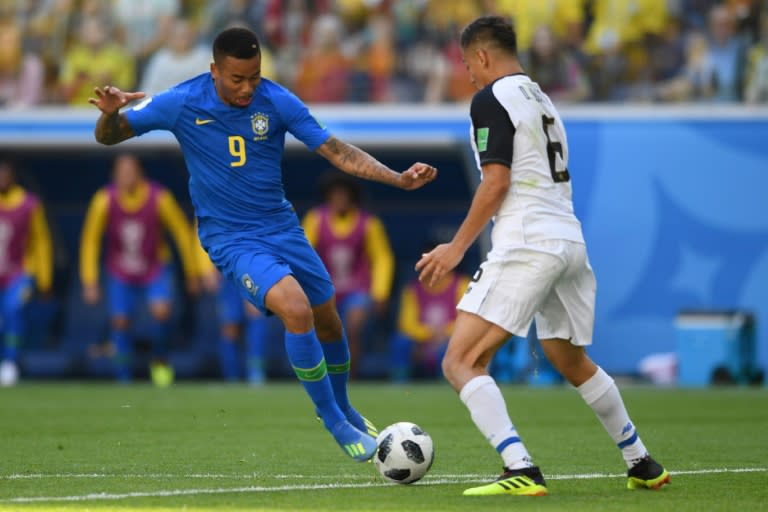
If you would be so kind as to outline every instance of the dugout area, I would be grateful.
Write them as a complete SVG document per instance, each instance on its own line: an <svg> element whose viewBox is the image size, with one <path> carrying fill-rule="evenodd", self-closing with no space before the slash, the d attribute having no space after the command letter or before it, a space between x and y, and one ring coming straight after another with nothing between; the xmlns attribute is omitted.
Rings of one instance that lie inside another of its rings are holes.
<svg viewBox="0 0 768 512"><path fill-rule="evenodd" d="M108 316L104 305L93 306L82 303L78 268L80 234L88 204L93 194L110 180L112 160L122 152L132 152L140 158L147 177L169 188L191 219L192 207L186 185L187 173L180 151L173 147L128 147L102 148L94 144L90 147L15 148L6 152L17 164L19 182L43 198L54 247L54 278L53 297L49 301L34 300L27 312L29 332L19 361L27 378L111 377L110 363L104 358L94 356L99 344L108 338ZM440 169L441 179L422 191L406 192L370 182L361 182L364 207L378 215L385 224L396 259L392 299L387 318L373 321L367 339L361 377L387 377L387 343L396 316L398 293L403 283L415 275L412 269L425 243L430 239L450 237L462 219L471 197L470 176L465 172L463 148L456 147L366 148L392 168L404 170L416 160L428 161ZM171 358L179 378L216 378L218 374L217 356L218 328L213 297L206 295L193 299L185 295L180 268L176 257L176 296L174 301ZM300 216L321 201L319 183L324 173L332 169L325 160L292 143L285 153L284 174L286 194ZM292 375L284 357L281 326L273 321L267 366L270 377L287 377ZM139 340L135 364L137 378L146 373L147 345L140 340L146 329L147 312L142 308L133 328ZM470 274L480 262L480 249L474 248L461 266Z"/></svg>
<svg viewBox="0 0 768 512"><path fill-rule="evenodd" d="M765 137L768 132L768 108L675 106L662 108L583 105L560 109L568 134L575 212L582 222L590 259L598 280L595 338L590 353L612 374L636 375L640 361L651 354L676 352L676 318L682 310L739 310L755 315L756 367L768 367L768 220ZM38 348L64 349L63 354L82 352L104 320L102 312L84 310L79 300L76 262L81 224L90 195L108 180L110 161L118 151L137 151L149 175L170 188L190 214L185 171L175 140L167 134L152 133L114 148L104 148L93 142L94 111L46 110L28 113L12 112L0 119L0 150L19 159L23 182L41 194L47 208L56 247L56 302L38 307L31 325L27 355ZM413 274L411 270L426 238L450 238L465 213L478 178L469 145L469 124L466 105L438 107L320 106L312 113L340 139L357 144L394 168L403 169L418 159L438 166L440 178L422 190L408 193L375 184L364 183L364 203L384 220L398 262L390 317L374 327L367 340L370 359L363 360L362 375L385 375L386 359L381 358L393 325L398 287ZM215 326L198 327L198 320L211 318L209 303L191 304L180 298L174 315L179 376L214 376L215 365L199 354L215 354ZM301 215L319 200L317 182L329 165L288 137L284 173L287 195ZM67 368L57 376L100 374L81 366L63 366L50 351L40 351L40 368ZM486 236L468 254L462 269L472 274L489 245ZM286 375L281 342L271 344L277 375Z"/></svg>

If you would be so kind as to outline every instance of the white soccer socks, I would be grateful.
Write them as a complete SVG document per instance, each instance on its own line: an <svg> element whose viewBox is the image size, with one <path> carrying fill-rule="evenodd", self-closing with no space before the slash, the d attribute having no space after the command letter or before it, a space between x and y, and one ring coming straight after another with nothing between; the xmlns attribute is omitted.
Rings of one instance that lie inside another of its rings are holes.
<svg viewBox="0 0 768 512"><path fill-rule="evenodd" d="M486 375L476 377L467 382L460 392L460 398L469 410L473 421L481 432L502 457L505 467L509 469L516 469L534 466L531 458L509 417L504 399L499 388L492 377Z"/></svg>
<svg viewBox="0 0 768 512"><path fill-rule="evenodd" d="M633 424L630 419L618 389L613 380L602 368L598 367L597 373L577 388L583 399L594 411L608 433L620 449L628 467L632 467L634 463L648 453Z"/></svg>

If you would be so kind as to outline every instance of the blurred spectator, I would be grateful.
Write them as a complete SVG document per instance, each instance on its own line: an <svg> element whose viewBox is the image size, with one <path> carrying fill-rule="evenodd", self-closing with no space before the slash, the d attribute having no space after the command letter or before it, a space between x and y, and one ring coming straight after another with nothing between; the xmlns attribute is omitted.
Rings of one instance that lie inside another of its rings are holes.
<svg viewBox="0 0 768 512"><path fill-rule="evenodd" d="M372 310L382 316L386 310L391 289L394 270L394 256L383 223L376 217L361 208L360 186L357 179L339 172L334 172L325 177L322 187L324 204L309 211L302 222L307 238L319 255L330 275L336 292L336 302L348 339L353 368L359 368L362 349L362 335L371 315Z"/></svg>
<svg viewBox="0 0 768 512"><path fill-rule="evenodd" d="M301 47L306 41L311 23L312 13L309 0L267 0L267 5L265 10L263 24L266 40L277 48L292 47Z"/></svg>
<svg viewBox="0 0 768 512"><path fill-rule="evenodd" d="M451 271L432 287L414 279L405 286L401 294L397 326L397 330L391 342L391 364L390 375L394 382L405 382L416 373L428 377L440 377L441 363L449 337L452 333L456 316L456 305L465 291L469 283L469 278L455 271ZM434 244L429 246L425 252L434 248Z"/></svg>
<svg viewBox="0 0 768 512"><path fill-rule="evenodd" d="M23 51L21 29L17 26L7 22L0 24L0 107L18 108L27 107L39 104L43 98L44 68L42 61L37 55Z"/></svg>
<svg viewBox="0 0 768 512"><path fill-rule="evenodd" d="M62 98L71 105L85 106L89 97L93 96L93 87L97 84L101 86L112 85L125 90L134 87L136 81L134 59L118 45L109 41L110 36L105 29L105 25L100 20L93 18L83 19L79 32L80 38L65 55L60 75L60 85Z"/></svg>
<svg viewBox="0 0 768 512"><path fill-rule="evenodd" d="M425 67L422 72L425 80L424 102L433 103L447 101L466 101L477 91L470 81L461 57L461 51L458 41L458 34L465 25L482 14L481 2L477 0L427 0L425 9L423 13L424 25L429 41L416 58L422 59L420 65Z"/></svg>
<svg viewBox="0 0 768 512"><path fill-rule="evenodd" d="M710 59L716 70L716 101L735 101L746 92L746 74L758 68L746 65L747 48L760 38L760 15L768 6L763 0L210 0L28 0L0 3L0 20L7 20L20 35L2 34L21 38L24 54L42 59L43 85L37 102L70 102L72 83L64 87L55 79L62 76L68 50L83 47L78 28L92 24L89 20L98 18L111 46L112 38L133 58L133 74L143 87L172 67L192 69L193 54L202 50L175 40L173 22L180 15L196 28L204 47L220 29L240 25L255 30L262 40L262 76L281 81L308 102L419 102L434 103L466 101L476 92L468 79L456 37L466 23L483 14L497 14L510 17L515 22L520 56L529 55L536 31L544 26L551 31L557 52L574 61L586 75L591 95L574 94L581 100L604 101L643 101L680 96L668 85L680 85L689 34L700 31L710 34ZM121 54L117 68L127 70ZM0 70L0 81L7 80L7 70ZM203 67L183 76L193 76Z"/></svg>
<svg viewBox="0 0 768 512"><path fill-rule="evenodd" d="M462 28L474 19L483 14L479 0L426 0L426 8L424 14L426 22L439 39L441 44L456 37Z"/></svg>
<svg viewBox="0 0 768 512"><path fill-rule="evenodd" d="M344 102L347 98L352 70L350 60L343 54L341 46L342 35L342 26L338 18L330 13L318 17L313 23L311 39L300 62L295 87L296 94L305 102Z"/></svg>
<svg viewBox="0 0 768 512"><path fill-rule="evenodd" d="M268 4L263 22L267 45L275 48L275 59L277 63L274 67L278 75L267 75L263 72L264 76L272 76L282 83L292 86L295 84L298 68L297 64L301 57L301 51L306 40L311 21L308 0L268 0Z"/></svg>
<svg viewBox="0 0 768 512"><path fill-rule="evenodd" d="M212 57L209 47L198 44L196 30L187 19L176 19L172 25L171 31L168 36L166 46L158 51L150 58L142 80L139 90L151 95L160 92L209 70Z"/></svg>
<svg viewBox="0 0 768 512"><path fill-rule="evenodd" d="M261 41L265 40L265 33L263 29L263 22L268 5L267 0L212 0L205 3L204 14L202 18L202 32L211 43L217 34L235 24L244 26L255 32Z"/></svg>
<svg viewBox="0 0 768 512"><path fill-rule="evenodd" d="M706 31L707 17L709 12L715 5L720 4L723 0L668 0L670 14L681 19L685 31Z"/></svg>
<svg viewBox="0 0 768 512"><path fill-rule="evenodd" d="M594 18L588 32L585 44L587 51L592 54L598 53L614 45L624 46L634 43L641 42L646 34L658 34L662 33L667 22L668 14L666 0L594 0L593 5Z"/></svg>
<svg viewBox="0 0 768 512"><path fill-rule="evenodd" d="M173 20L179 15L180 5L180 0L113 0L113 6L115 18L122 30L122 38L125 50L136 60L140 67L148 57L165 43L166 37L170 32Z"/></svg>
<svg viewBox="0 0 768 512"><path fill-rule="evenodd" d="M679 19L671 17L663 33L658 36L651 36L649 42L650 63L649 64L649 77L653 83L657 83L672 79L679 74L685 64L685 39Z"/></svg>
<svg viewBox="0 0 768 512"><path fill-rule="evenodd" d="M736 24L736 31L743 36L746 42L750 44L758 40L761 29L761 16L768 8L768 4L763 0L726 0L725 3L730 9L734 16Z"/></svg>
<svg viewBox="0 0 768 512"><path fill-rule="evenodd" d="M173 380L173 370L167 361L173 280L170 265L171 253L163 232L168 230L173 237L184 267L187 289L193 294L198 290L190 226L179 205L167 189L145 178L140 161L132 155L125 154L115 158L112 183L96 192L89 206L82 232L80 252L80 269L84 302L94 304L101 300L99 280L102 239L105 239L105 261L108 303L111 325L111 340L115 350L115 375L120 382L128 382L132 379L130 324L135 317L138 300L147 301L151 320L152 361L151 374L153 382L159 386L168 386Z"/></svg>
<svg viewBox="0 0 768 512"><path fill-rule="evenodd" d="M441 13L440 5L433 1L410 2L406 0L395 0L390 11L393 18L395 39L399 59L397 76L394 81L394 95L397 101L408 102L417 101L429 103L436 103L448 100L451 96L450 91L455 84L465 85L459 80L466 72L463 62L458 70L457 61L460 62L460 52L454 51L458 45L456 40L461 21L454 18L457 14L463 19L466 15L456 2L446 2L446 11ZM470 12L476 2L467 2ZM450 44L455 48L449 49Z"/></svg>
<svg viewBox="0 0 768 512"><path fill-rule="evenodd" d="M58 82L61 66L74 34L74 30L78 25L75 20L77 16L75 5L75 0L45 0L35 10L27 27L25 38L30 47L34 48L43 61L46 77L46 88L49 92L49 99L60 102L61 100L58 89Z"/></svg>
<svg viewBox="0 0 768 512"><path fill-rule="evenodd" d="M241 380L241 364L242 358L239 353L238 340L243 326L245 342L246 378L250 385L261 385L266 380L265 365L266 340L270 322L252 303L241 296L238 289L231 281L224 279L213 264L197 238L197 231L193 228L193 238L196 242L196 251L197 269L200 273L203 290L214 295L216 299L216 310L220 328L219 351L219 359L222 377L229 382Z"/></svg>
<svg viewBox="0 0 768 512"><path fill-rule="evenodd" d="M557 38L565 48L578 48L582 45L585 0L485 0L485 12L492 12L499 15L510 17L513 21L517 37L517 46L520 53L527 52L533 43L535 32L542 27L549 27Z"/></svg>
<svg viewBox="0 0 768 512"><path fill-rule="evenodd" d="M590 87L586 76L577 61L560 48L554 34L551 29L546 26L542 26L535 31L531 47L528 53L521 55L526 71L531 77L553 101L573 102L586 100L590 95Z"/></svg>
<svg viewBox="0 0 768 512"><path fill-rule="evenodd" d="M388 2L381 0L334 0L331 2L325 2L332 4L333 10L339 17L347 29L354 32L364 29L368 21L372 18L378 17L380 13L378 11ZM330 10L328 5L323 7L317 6L324 10ZM323 2L317 2L319 5Z"/></svg>
<svg viewBox="0 0 768 512"><path fill-rule="evenodd" d="M0 312L2 316L3 350L0 365L0 386L16 385L19 375L17 363L18 350L22 343L24 332L23 311L36 287L43 294L49 294L52 282L52 254L50 233L40 199L17 184L13 163L8 160L0 160Z"/></svg>
<svg viewBox="0 0 768 512"><path fill-rule="evenodd" d="M376 102L392 101L392 79L395 68L396 62L392 22L391 18L381 15L371 17L366 28L366 41L357 65L355 74L357 85L353 91L354 96L352 100Z"/></svg>
<svg viewBox="0 0 768 512"><path fill-rule="evenodd" d="M443 54L443 58L445 62L445 70L448 74L447 80L447 89L444 94L444 99L450 101L458 102L470 100L477 91L476 87L471 81L462 57L461 47L458 40L454 40L446 45Z"/></svg>
<svg viewBox="0 0 768 512"><path fill-rule="evenodd" d="M707 37L702 33L695 32L688 35L686 46L686 62L680 74L676 77L658 85L657 92L658 99L665 101L709 101L713 97L716 82L715 71L710 57Z"/></svg>
<svg viewBox="0 0 768 512"><path fill-rule="evenodd" d="M709 50L708 55L714 70L715 78L715 89L713 99L719 102L731 102L740 100L742 90L742 80L744 69L746 48L743 40L736 32L736 20L733 13L728 7L720 5L713 8L709 14Z"/></svg>
<svg viewBox="0 0 768 512"><path fill-rule="evenodd" d="M586 53L592 57L589 73L595 100L613 101L630 99L634 93L633 86L635 82L641 83L648 81L649 59L647 43L648 36L661 34L666 26L668 13L665 0L594 0L593 7L594 18L587 34L584 46Z"/></svg>
<svg viewBox="0 0 768 512"><path fill-rule="evenodd" d="M764 13L762 17L760 40L750 49L748 57L748 69L746 74L744 98L746 102L751 104L758 103L768 103L768 13Z"/></svg>

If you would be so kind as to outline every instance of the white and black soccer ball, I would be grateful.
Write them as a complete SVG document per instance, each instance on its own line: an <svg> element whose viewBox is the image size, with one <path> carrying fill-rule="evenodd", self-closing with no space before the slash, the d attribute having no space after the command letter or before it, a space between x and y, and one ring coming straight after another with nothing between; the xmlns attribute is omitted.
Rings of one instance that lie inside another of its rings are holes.
<svg viewBox="0 0 768 512"><path fill-rule="evenodd" d="M373 458L376 466L382 476L389 481L401 484L407 484L415 482L422 478L430 468L434 460L434 451L433 442L430 436L416 424L408 422L399 422L386 427L377 437L378 452Z"/></svg>

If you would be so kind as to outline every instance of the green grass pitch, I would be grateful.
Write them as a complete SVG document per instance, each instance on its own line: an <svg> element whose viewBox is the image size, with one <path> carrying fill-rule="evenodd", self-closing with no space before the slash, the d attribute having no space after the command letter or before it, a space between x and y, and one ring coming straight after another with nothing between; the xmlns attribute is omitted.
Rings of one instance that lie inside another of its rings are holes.
<svg viewBox="0 0 768 512"><path fill-rule="evenodd" d="M103 384L28 384L0 391L0 510L43 511L207 510L424 511L472 510L667 511L768 510L768 389L665 390L629 387L622 392L645 443L673 474L672 484L657 492L625 490L625 465L595 417L574 391L564 388L550 389L504 388L512 418L548 481L549 497L461 497L462 489L495 476L500 471L500 461L471 423L466 410L447 384L401 386L370 383L352 385L353 402L381 428L398 420L415 421L433 436L437 460L424 481L406 487L384 483L372 464L358 464L347 458L315 419L311 407L299 384L291 382L251 389L243 386L181 384L165 390L144 385L122 386Z"/></svg>

